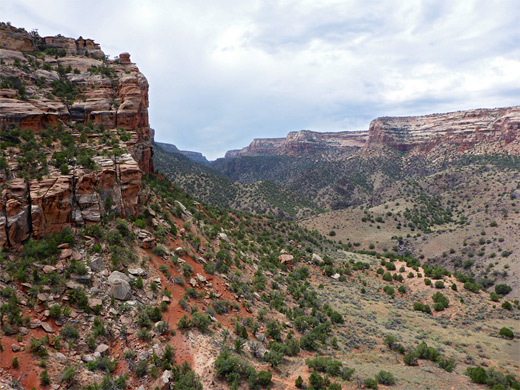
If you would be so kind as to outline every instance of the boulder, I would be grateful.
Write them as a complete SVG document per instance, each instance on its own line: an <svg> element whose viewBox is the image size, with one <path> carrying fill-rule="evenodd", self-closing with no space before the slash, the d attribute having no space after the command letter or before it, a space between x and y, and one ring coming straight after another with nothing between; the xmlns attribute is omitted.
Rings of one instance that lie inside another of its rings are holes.
<svg viewBox="0 0 520 390"><path fill-rule="evenodd" d="M122 300L122 301L129 300L131 297L131 289L130 285L126 280L120 279L113 279L111 282L111 288L110 295L112 295L115 299Z"/></svg>
<svg viewBox="0 0 520 390"><path fill-rule="evenodd" d="M285 265L290 269L292 269L294 263L294 258L292 255L288 254L283 254L279 256L280 263L283 265Z"/></svg>
<svg viewBox="0 0 520 390"><path fill-rule="evenodd" d="M166 370L165 370L161 376L156 380L152 386L153 390L154 389L164 390L169 388L169 383L172 378L173 378L173 374L172 371Z"/></svg>
<svg viewBox="0 0 520 390"><path fill-rule="evenodd" d="M103 344L98 345L96 349L95 348L95 352L99 353L99 354L103 355L107 353L109 349L109 346L105 344L101 343Z"/></svg>
<svg viewBox="0 0 520 390"><path fill-rule="evenodd" d="M118 271L113 271L109 277L108 279L109 283L111 283L116 280L119 279L123 280L127 282L131 282L130 281L129 277L125 274Z"/></svg>

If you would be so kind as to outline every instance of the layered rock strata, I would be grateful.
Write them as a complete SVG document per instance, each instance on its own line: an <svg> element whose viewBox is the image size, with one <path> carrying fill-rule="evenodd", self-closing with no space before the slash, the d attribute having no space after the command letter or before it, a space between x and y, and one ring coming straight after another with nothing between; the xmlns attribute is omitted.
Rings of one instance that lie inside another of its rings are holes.
<svg viewBox="0 0 520 390"><path fill-rule="evenodd" d="M247 156L285 155L292 156L299 156L329 153L337 153L362 147L365 143L368 137L368 133L364 131L330 132L321 133L308 130L289 132L285 138L266 138L254 139L250 145L240 150L232 150L227 152L225 156L227 158Z"/></svg>
<svg viewBox="0 0 520 390"><path fill-rule="evenodd" d="M472 110L412 117L383 117L373 120L370 125L367 147L388 146L403 151L414 149L426 151L440 145L455 145L459 151L471 150L475 152L520 154L520 106L489 109L476 109Z"/></svg>
<svg viewBox="0 0 520 390"><path fill-rule="evenodd" d="M100 222L104 212L122 216L136 215L142 174L153 173L153 134L148 121L148 83L145 77L131 61L128 53L121 54L117 60L107 60L99 45L90 39L58 37L43 37L0 23L0 145L7 167L0 172L2 196L0 200L0 246L15 246L32 236L38 238L47 233L58 231L63 227ZM78 160L67 169L61 170L50 166L55 154L65 147L56 142L45 144L48 167L36 168L41 172L36 177L28 175L18 164L19 147L1 147L2 133L14 128L31 131L40 139L40 132L60 127L71 134L79 148L92 149L94 166L88 169ZM87 134L84 140L81 125L97 129Z"/></svg>

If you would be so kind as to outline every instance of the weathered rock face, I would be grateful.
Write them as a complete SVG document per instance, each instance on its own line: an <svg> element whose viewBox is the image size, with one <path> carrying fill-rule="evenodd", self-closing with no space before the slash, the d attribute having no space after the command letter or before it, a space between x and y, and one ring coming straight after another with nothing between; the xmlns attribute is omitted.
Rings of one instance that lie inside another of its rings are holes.
<svg viewBox="0 0 520 390"><path fill-rule="evenodd" d="M387 146L404 151L416 148L427 151L440 144L444 145L449 144L457 146L459 151L472 150L476 152L520 154L520 106L506 108L488 109L479 109L432 115L412 117L384 117L373 120L370 125L367 147Z"/></svg>
<svg viewBox="0 0 520 390"><path fill-rule="evenodd" d="M123 217L137 214L142 173L153 173L153 134L148 123L148 82L131 61L129 53L123 53L118 61L107 61L98 44L88 39L76 39L59 36L42 38L35 34L0 23L0 146L6 159L7 169L0 169L0 187L2 191L0 202L0 246L16 246L31 236L38 238L47 233L58 231L64 227L100 222L105 211ZM38 162L30 175L19 164L20 148L26 141L17 135L17 140L6 147L1 145L5 140L1 133L13 127L35 133L38 148L43 150L40 156L48 163ZM76 152L60 140L49 140L49 128L52 132L59 127L62 134L71 134L76 149L91 149L92 163L86 168ZM56 152L68 153L67 163L61 168L52 161Z"/></svg>
<svg viewBox="0 0 520 390"><path fill-rule="evenodd" d="M365 143L369 133L365 131L339 132L331 132L323 133L306 130L302 130L289 133L286 138L274 138L254 139L250 145L240 150L227 151L225 158L229 158L247 156L282 155L295 156L333 154L338 154L362 147Z"/></svg>
<svg viewBox="0 0 520 390"><path fill-rule="evenodd" d="M27 32L4 24L0 24L0 58L4 63L0 68L0 80L8 78L14 79L23 84L27 95L24 100L15 89L0 89L0 129L13 124L23 129L38 131L46 127L68 122L85 123L92 121L96 124L102 124L108 129L121 128L131 132L133 136L126 146L143 171L150 174L153 170L152 136L148 120L148 82L136 65L130 62L130 55L122 52L121 61L104 61L105 55L94 41L82 38L76 39L59 36L41 38ZM57 83L74 88L76 93L76 100L70 101L53 96L59 87L52 83ZM45 50L51 53L61 50L65 56L56 58L46 54ZM44 67L40 69L42 56ZM63 71L69 67L70 71Z"/></svg>

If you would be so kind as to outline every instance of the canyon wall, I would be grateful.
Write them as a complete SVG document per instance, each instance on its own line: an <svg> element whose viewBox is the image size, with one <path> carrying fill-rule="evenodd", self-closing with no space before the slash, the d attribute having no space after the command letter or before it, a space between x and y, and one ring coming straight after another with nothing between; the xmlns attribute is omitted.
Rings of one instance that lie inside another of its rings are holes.
<svg viewBox="0 0 520 390"><path fill-rule="evenodd" d="M0 202L0 246L15 246L32 236L37 238L68 226L77 226L88 223L102 222L104 212L124 217L137 214L142 173L149 174L153 172L153 134L148 121L148 83L145 77L131 61L129 53L122 53L117 60L107 60L99 45L89 38L43 37L0 23L0 146L5 166L0 172L2 195ZM40 159L36 162L20 162L20 150L29 143L23 131L33 132ZM66 144L61 140L50 139L53 131L59 131L61 137L69 135L74 139ZM91 158L87 167L78 155L80 150L89 150ZM52 166L60 153L66 156L64 164ZM21 130L22 136L12 140L13 129ZM32 166L30 174L25 167Z"/></svg>
<svg viewBox="0 0 520 390"><path fill-rule="evenodd" d="M248 156L284 155L293 156L301 156L331 154L339 154L364 146L369 134L365 131L327 132L322 133L306 130L290 132L285 138L266 138L254 139L249 146L239 150L232 150L227 152L225 158Z"/></svg>
<svg viewBox="0 0 520 390"><path fill-rule="evenodd" d="M520 106L490 109L477 109L432 115L409 117L383 117L373 120L370 125L367 148L383 146L388 146L403 151L414 149L423 150L428 150L438 146L456 146L459 151L469 151L491 153L503 153L520 154Z"/></svg>

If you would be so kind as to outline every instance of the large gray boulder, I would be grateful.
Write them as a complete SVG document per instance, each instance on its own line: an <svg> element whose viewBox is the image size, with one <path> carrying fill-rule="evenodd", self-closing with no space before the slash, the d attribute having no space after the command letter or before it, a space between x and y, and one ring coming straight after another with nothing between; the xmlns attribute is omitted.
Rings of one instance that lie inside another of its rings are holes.
<svg viewBox="0 0 520 390"><path fill-rule="evenodd" d="M109 277L108 280L111 286L111 294L115 299L122 300L127 300L131 298L131 288L129 282L129 278L124 274L115 270Z"/></svg>

